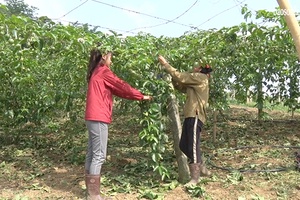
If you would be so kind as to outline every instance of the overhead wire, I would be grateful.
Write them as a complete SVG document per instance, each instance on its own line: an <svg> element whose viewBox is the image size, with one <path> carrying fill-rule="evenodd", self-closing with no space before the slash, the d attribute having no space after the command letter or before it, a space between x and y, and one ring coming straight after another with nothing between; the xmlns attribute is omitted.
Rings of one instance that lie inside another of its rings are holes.
<svg viewBox="0 0 300 200"><path fill-rule="evenodd" d="M136 34L136 32L132 32L140 29L153 28L158 26L165 25L171 23L177 24L180 25L191 28L191 30L186 32L187 33L192 31L193 30L199 30L199 27L216 17L240 5L246 1L247 0L244 0L238 4L227 9L213 16L197 26L193 26L180 23L176 22L175 20L179 19L181 17L185 14L197 4L198 0L197 0L185 11L182 14L171 20L156 16L141 12L128 9L118 6L107 3L97 0L91 0L91 1L108 6L118 9L124 10L128 12L132 12L137 14L142 15L153 18L166 21L166 22L154 25L142 27L135 28L130 30L124 30L114 29L97 25L93 25L86 23L78 23L76 24L83 25L87 25L91 27L96 27L109 30L113 30L120 31L125 33L129 33ZM58 20L66 16L77 9L82 6L90 0L87 0L72 9L62 16L52 20ZM71 22L64 20L66 22L73 23L75 22Z"/></svg>
<svg viewBox="0 0 300 200"><path fill-rule="evenodd" d="M112 31L117 31L127 33L135 34L136 33L131 31L118 29L112 28L110 28L98 25L94 25L87 23L82 23L77 21L75 22L70 21L66 20L62 20L62 18L63 18L72 12L76 10L88 2L90 0L87 0L85 1L72 9L65 14L60 17L56 18L52 18L51 20L56 21L65 22L75 25L81 25L81 26L85 25L89 27L98 28L104 29Z"/></svg>
<svg viewBox="0 0 300 200"><path fill-rule="evenodd" d="M65 22L69 23L75 26L75 25L79 25L83 26L85 25L89 27L98 28L104 29L112 31L117 31L121 32L126 33L136 34L136 32L133 32L131 31L118 29L106 27L98 25L94 25L87 23L82 23L77 21L75 22L70 21L66 20L58 19L50 19L54 21Z"/></svg>
<svg viewBox="0 0 300 200"><path fill-rule="evenodd" d="M124 10L130 12L134 12L134 13L143 15L161 20L167 21L164 23L158 24L146 27L142 27L130 30L124 30L116 29L105 27L98 25L92 25L87 23L83 23L73 22L65 20L60 20L72 12L76 10L82 6L90 0L87 0L72 9L65 14L60 17L51 19L55 21L59 21L67 22L73 24L82 25L86 25L90 27L100 28L110 30L118 31L126 33L136 34L137 33L132 31L144 28L150 28L158 26L163 25L170 23L173 23L185 26L192 28L194 28L194 27L187 25L175 22L175 21L188 12L191 8L195 6L198 1L199 0L197 0L184 12L182 14L171 20L166 19L159 17L136 11L131 10L117 6L103 2L95 0L92 0L92 1L116 8Z"/></svg>
<svg viewBox="0 0 300 200"><path fill-rule="evenodd" d="M86 23L71 22L66 20L61 20L69 23L81 25L87 25L91 27L104 29L118 31L126 33L136 34L137 33L132 31L142 29L151 28L172 23L180 25L191 28L192 29L186 32L187 33L191 32L194 30L199 30L199 27L213 19L218 16L244 3L246 0L241 1L243 2L237 1L236 5L226 9L219 13L211 17L197 26L193 26L180 23L179 23L175 21L184 15L188 12L197 4L198 0L197 0L186 10L180 15L175 18L171 20L156 16L141 12L128 9L118 6L107 3L97 0L91 0L91 1L108 6L118 9L125 10L125 11L134 13L157 19L166 21L166 22L154 25L142 27L135 28L130 30L123 30L105 27L98 25L93 25ZM87 0L72 9L62 16L52 20L58 20L66 16L77 9L82 6L90 0Z"/></svg>
<svg viewBox="0 0 300 200"><path fill-rule="evenodd" d="M185 34L191 33L193 30L199 30L199 27L203 25L216 17L236 7L240 5L246 1L246 0L241 1L243 2L239 2L239 4L237 4L220 12L209 18L197 26L188 31L185 32Z"/></svg>
<svg viewBox="0 0 300 200"><path fill-rule="evenodd" d="M222 14L240 5L246 1L247 0L243 0L243 2L241 2L238 4L224 10L216 14L210 18L203 22L199 25L196 27L198 28L209 21Z"/></svg>
<svg viewBox="0 0 300 200"><path fill-rule="evenodd" d="M170 23L172 23L187 27L194 28L193 26L188 25L177 22L171 20L156 16L141 12L132 10L118 6L107 3L97 0L91 0L91 1L101 4L112 7L118 9L125 10L123 11L131 12L137 14L142 15L153 18L169 22Z"/></svg>
<svg viewBox="0 0 300 200"><path fill-rule="evenodd" d="M173 22L178 19L184 15L188 12L197 4L198 0L196 0L190 7L181 14L175 18L171 20L164 23L162 23L154 25L142 27L132 29L129 31L132 31L140 29L144 29L157 27L163 25L165 25L169 23Z"/></svg>
<svg viewBox="0 0 300 200"><path fill-rule="evenodd" d="M82 6L90 0L87 0L85 1L72 9L65 14L58 18L55 19L60 19L66 16L77 9Z"/></svg>

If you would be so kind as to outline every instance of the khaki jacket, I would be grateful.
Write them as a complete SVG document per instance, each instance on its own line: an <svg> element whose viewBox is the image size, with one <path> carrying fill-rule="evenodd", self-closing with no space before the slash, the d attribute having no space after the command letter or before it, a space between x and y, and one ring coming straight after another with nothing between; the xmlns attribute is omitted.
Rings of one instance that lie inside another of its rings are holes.
<svg viewBox="0 0 300 200"><path fill-rule="evenodd" d="M167 63L164 66L166 71L171 75L174 87L180 91L186 93L186 101L184 107L184 118L190 117L194 117L198 116L198 119L205 123L206 121L206 109L208 101L209 95L209 83L207 75L200 73L178 72L177 70Z"/></svg>

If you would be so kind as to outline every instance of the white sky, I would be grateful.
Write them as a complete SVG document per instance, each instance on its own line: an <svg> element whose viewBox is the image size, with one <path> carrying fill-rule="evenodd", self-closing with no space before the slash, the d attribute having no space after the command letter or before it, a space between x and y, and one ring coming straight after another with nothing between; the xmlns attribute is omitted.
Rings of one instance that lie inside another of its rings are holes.
<svg viewBox="0 0 300 200"><path fill-rule="evenodd" d="M277 0L187 0L98 0L101 2L123 8L119 9L112 6L106 5L90 0L25 0L26 3L39 9L38 16L47 16L52 19L56 19L74 22L87 23L104 27L125 35L131 35L140 31L147 32L158 37L162 35L166 36L175 37L183 35L186 31L190 31L192 26L206 30L212 28L217 28L228 27L236 25L244 21L241 11L241 5L247 4L249 9L253 11L264 9L273 12L278 5ZM291 6L295 11L300 13L300 0L288 0ZM174 21L181 24L169 23L161 18L171 20L182 14L192 6L196 1L196 4L186 13ZM124 10L127 9L151 15L151 17ZM149 28L141 28L143 27L156 25L162 23L166 23L160 26ZM84 4L68 14L66 14L80 4ZM105 32L108 29L98 29ZM0 0L1 4L5 0ZM123 32L133 30L130 32Z"/></svg>

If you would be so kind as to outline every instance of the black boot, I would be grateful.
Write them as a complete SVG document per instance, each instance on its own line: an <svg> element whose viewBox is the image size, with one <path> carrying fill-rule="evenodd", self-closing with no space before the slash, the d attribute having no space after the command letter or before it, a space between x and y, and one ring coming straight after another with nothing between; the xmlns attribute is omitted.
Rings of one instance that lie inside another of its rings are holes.
<svg viewBox="0 0 300 200"><path fill-rule="evenodd" d="M191 163L193 164L189 164L189 167L191 179L190 182L187 183L187 185L195 185L199 182L200 172L199 163Z"/></svg>

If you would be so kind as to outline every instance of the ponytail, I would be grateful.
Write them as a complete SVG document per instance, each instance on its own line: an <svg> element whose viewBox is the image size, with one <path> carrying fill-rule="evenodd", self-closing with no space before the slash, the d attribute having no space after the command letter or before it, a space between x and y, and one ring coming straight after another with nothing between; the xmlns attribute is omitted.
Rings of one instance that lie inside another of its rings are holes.
<svg viewBox="0 0 300 200"><path fill-rule="evenodd" d="M101 52L97 49L92 49L90 52L90 56L87 72L87 77L86 75L87 82L89 82L95 68L96 68L102 57Z"/></svg>

